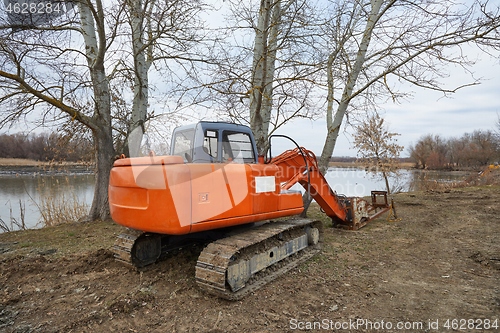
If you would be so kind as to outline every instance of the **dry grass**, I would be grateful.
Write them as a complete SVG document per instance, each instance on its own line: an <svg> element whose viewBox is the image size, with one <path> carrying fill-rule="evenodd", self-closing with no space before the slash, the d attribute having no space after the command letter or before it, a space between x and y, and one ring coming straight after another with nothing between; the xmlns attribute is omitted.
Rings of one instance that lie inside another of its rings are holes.
<svg viewBox="0 0 500 333"><path fill-rule="evenodd" d="M43 226L53 226L68 223L76 222L86 215L89 208L87 204L80 202L74 194L68 195L63 195L58 197L50 196L42 197L39 204L39 208Z"/></svg>
<svg viewBox="0 0 500 333"><path fill-rule="evenodd" d="M500 169L496 169L486 168L485 170L479 173L472 173L468 178L463 181L451 182L439 182L435 180L425 180L421 182L420 186L422 190L431 191L446 191L450 190L454 188L461 188L473 186L483 186L500 185Z"/></svg>
<svg viewBox="0 0 500 333"><path fill-rule="evenodd" d="M27 159L7 158L0 158L0 166L39 166L48 165L48 162L44 162Z"/></svg>
<svg viewBox="0 0 500 333"><path fill-rule="evenodd" d="M355 161L351 162L344 162L336 161L334 162L329 162L329 167L340 168L354 168L365 169L366 166L363 163ZM411 169L414 167L414 163L407 162L397 163L397 168L400 169Z"/></svg>
<svg viewBox="0 0 500 333"><path fill-rule="evenodd" d="M20 216L19 218L15 218L13 214L12 205L10 208L10 217L9 222L6 222L0 218L0 232L10 232L16 230L28 230L27 226L25 222L25 203L20 200L19 199Z"/></svg>
<svg viewBox="0 0 500 333"><path fill-rule="evenodd" d="M3 256L10 254L14 256L34 256L45 253L54 253L53 256L56 257L94 251L103 248L109 248L114 242L117 235L123 232L123 227L111 221L95 221L88 223L77 223L63 224L56 226L16 231L5 233L0 233L0 253L2 253L2 247L6 252ZM57 252L52 252L55 248Z"/></svg>
<svg viewBox="0 0 500 333"><path fill-rule="evenodd" d="M27 166L27 167L32 166L37 166L41 167L46 166L50 167L55 165L56 166L78 166L83 165L85 166L92 165L92 163L84 162L78 162L56 161L38 161L29 159L9 158L0 158L0 166L5 166L9 167L20 166L20 167Z"/></svg>

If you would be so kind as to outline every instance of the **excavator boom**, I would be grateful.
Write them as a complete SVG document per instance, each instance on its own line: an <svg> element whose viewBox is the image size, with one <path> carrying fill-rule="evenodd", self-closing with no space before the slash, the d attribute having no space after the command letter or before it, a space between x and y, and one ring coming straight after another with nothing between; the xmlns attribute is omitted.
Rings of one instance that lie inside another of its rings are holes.
<svg viewBox="0 0 500 333"><path fill-rule="evenodd" d="M298 147L294 149L286 151L276 157L272 158L269 163L277 166L281 170L280 177L276 180L280 182L282 189L289 189L297 183L301 184L303 187L320 206L327 216L331 217L334 224L352 230L357 230L375 218L388 211L389 207L387 199L387 193L384 191L372 191L371 197L372 201L371 203L361 198L340 196L335 193L331 188L322 173L320 172L316 157L314 153L302 147Z"/></svg>
<svg viewBox="0 0 500 333"><path fill-rule="evenodd" d="M347 219L347 211L339 197L332 190L324 177L319 170L317 160L313 152L302 147L286 151L276 157L271 159L269 163L277 166L282 171L277 181L281 183L283 189L289 189L298 182L304 189L309 192L312 197L320 206L328 216L343 221Z"/></svg>

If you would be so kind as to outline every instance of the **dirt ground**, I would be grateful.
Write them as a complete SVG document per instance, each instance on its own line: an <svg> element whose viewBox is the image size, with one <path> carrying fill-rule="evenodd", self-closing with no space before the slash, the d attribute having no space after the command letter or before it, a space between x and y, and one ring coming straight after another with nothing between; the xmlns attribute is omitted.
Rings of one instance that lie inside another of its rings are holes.
<svg viewBox="0 0 500 333"><path fill-rule="evenodd" d="M36 230L0 234L0 332L286 332L305 331L309 332L333 330L341 332L500 332L500 316L500 186L479 187L400 194L394 196L400 221L388 222L384 216L359 231L347 231L326 227L320 254L240 301L232 302L215 298L200 291L194 282L194 266L201 247L192 246L141 272L125 267L114 261L109 250L121 228L110 222L64 225ZM311 215L321 214L316 210Z"/></svg>

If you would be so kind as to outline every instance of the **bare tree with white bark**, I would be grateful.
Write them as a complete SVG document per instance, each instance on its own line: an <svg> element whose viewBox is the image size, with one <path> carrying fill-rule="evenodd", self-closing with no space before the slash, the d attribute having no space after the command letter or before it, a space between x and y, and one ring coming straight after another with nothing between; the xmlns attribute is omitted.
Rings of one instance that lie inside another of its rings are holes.
<svg viewBox="0 0 500 333"><path fill-rule="evenodd" d="M133 99L130 116L125 118L129 121L125 138L125 155L130 156L139 156L141 140L145 130L145 123L155 116L149 108L151 101L150 68L154 66L155 72L167 78L161 83L164 89L159 89L163 94L172 97L177 93L181 96L187 88L185 83L195 71L196 62L204 62L204 57L199 55L199 45L210 40L199 17L201 10L209 8L201 2L196 0L185 1L177 0L164 3L153 0L128 0L123 3L125 20L130 27L130 40L125 41L132 49L131 56L124 58L122 71L133 87ZM131 49L125 45L124 49ZM165 85L171 90L165 89ZM184 77L177 81L180 76ZM161 84L156 82L157 87Z"/></svg>
<svg viewBox="0 0 500 333"><path fill-rule="evenodd" d="M128 140L135 129L141 128L150 115L148 111L150 96L149 69L156 62L163 61L165 77L171 75L168 61L172 60L180 68L197 56L189 50L189 45L197 43L200 39L194 31L199 30L197 15L202 5L200 1L176 1L165 3L154 1L131 0L126 2L104 3L100 0L79 0L74 10L49 22L45 20L39 24L12 24L12 20L0 23L0 88L2 92L0 103L2 107L0 126L6 126L32 115L40 125L45 126L75 121L82 123L92 134L95 146L96 178L93 202L88 216L90 220L109 218L108 192L109 172L117 153L113 142L120 141L133 144L131 148L133 154L138 154L138 144L141 140L142 130L138 131L139 136ZM127 107L132 104L131 110Z"/></svg>
<svg viewBox="0 0 500 333"><path fill-rule="evenodd" d="M332 2L328 4L334 14L324 27L325 45L330 45L326 65L328 106L326 111L327 127L327 135L320 159L320 166L326 170L346 115L359 109L376 108L378 104L390 100L396 101L409 95L402 89L402 83L415 87L440 91L446 96L454 93L463 88L480 83L480 78L475 78L471 69L475 60L468 57L465 51L466 47L477 47L486 54L498 52L500 48L500 6L490 1L482 0L463 2L426 1L419 3L403 0L365 0L353 2ZM448 72L450 64L470 73L470 81L450 86L444 85L441 79L453 74Z"/></svg>
<svg viewBox="0 0 500 333"><path fill-rule="evenodd" d="M314 104L313 95L318 68L314 59L316 52L310 47L312 30L313 9L306 0L260 0L242 3L241 1L228 1L229 22L217 31L222 35L215 45L213 57L214 66L210 66L201 86L210 89L208 97L218 110L220 117L247 124L253 129L259 153L264 156L268 147L268 136L296 117L312 118L320 112L321 108Z"/></svg>
<svg viewBox="0 0 500 333"><path fill-rule="evenodd" d="M38 122L43 125L52 120L57 122L63 118L68 120L82 122L92 133L95 147L96 177L94 197L89 215L90 219L103 219L109 216L107 189L109 170L115 154L112 137L109 79L106 74L105 61L106 50L116 35L106 34L105 12L100 0L93 2L81 1L77 3L77 11L69 12L67 16L47 26L12 27L9 23L0 27L1 38L0 47L0 87L3 93L0 102L3 108L0 122L2 126L21 119L29 113L35 112Z"/></svg>

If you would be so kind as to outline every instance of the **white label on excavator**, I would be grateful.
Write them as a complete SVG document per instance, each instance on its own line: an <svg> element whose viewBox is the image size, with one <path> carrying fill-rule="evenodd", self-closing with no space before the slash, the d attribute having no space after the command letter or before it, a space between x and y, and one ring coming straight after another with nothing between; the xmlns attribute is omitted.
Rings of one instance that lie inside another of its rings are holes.
<svg viewBox="0 0 500 333"><path fill-rule="evenodd" d="M255 193L275 192L275 176L258 176L256 177L255 178Z"/></svg>

